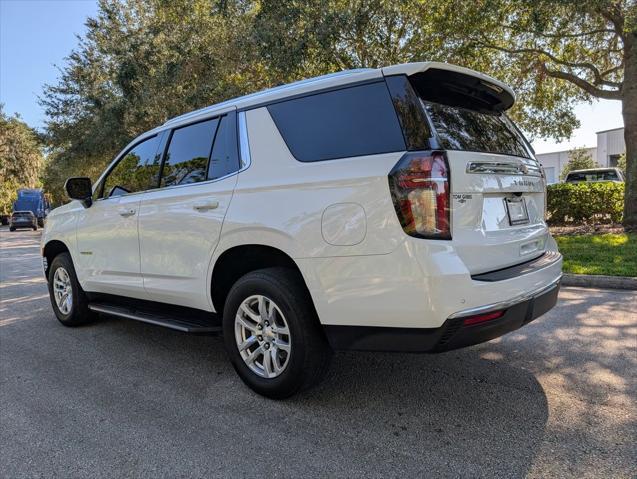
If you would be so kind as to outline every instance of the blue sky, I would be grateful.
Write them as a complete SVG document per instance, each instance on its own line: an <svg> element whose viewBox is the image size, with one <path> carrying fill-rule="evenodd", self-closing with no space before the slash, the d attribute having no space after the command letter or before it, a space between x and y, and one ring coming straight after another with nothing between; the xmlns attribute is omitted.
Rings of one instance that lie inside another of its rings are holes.
<svg viewBox="0 0 637 479"><path fill-rule="evenodd" d="M85 30L84 23L86 18L97 13L97 5L95 0L0 0L0 102L5 103L5 112L11 114L17 111L29 125L40 128L44 123L44 113L37 102L37 96L41 93L43 83L55 83L58 73L56 66L64 65L64 59L77 44L76 34L82 34ZM596 141L595 132L622 126L621 105L619 101L599 101L592 104L579 104L575 111L582 125L568 141L558 144L553 140L537 140L532 143L538 153L569 149L576 146L594 146Z"/></svg>

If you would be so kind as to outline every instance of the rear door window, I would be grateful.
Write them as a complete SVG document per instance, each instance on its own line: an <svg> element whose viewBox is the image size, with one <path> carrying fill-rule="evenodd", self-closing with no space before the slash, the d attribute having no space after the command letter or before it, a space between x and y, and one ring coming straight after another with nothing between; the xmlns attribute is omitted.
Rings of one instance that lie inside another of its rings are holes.
<svg viewBox="0 0 637 479"><path fill-rule="evenodd" d="M267 107L276 125L292 154L298 161L311 162L399 151L406 149L401 129L386 84L383 81L320 93L272 104Z"/></svg>
<svg viewBox="0 0 637 479"><path fill-rule="evenodd" d="M218 119L211 119L175 129L172 133L165 156L162 170L161 187L194 183L206 180L208 161L210 157L214 138L218 123Z"/></svg>

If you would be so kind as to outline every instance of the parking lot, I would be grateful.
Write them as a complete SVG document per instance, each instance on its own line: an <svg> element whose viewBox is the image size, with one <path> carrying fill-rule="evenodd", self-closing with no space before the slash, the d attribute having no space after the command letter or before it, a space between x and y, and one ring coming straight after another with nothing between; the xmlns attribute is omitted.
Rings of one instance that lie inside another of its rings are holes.
<svg viewBox="0 0 637 479"><path fill-rule="evenodd" d="M401 477L405 476L504 477L636 477L637 468L637 294L628 292L563 288L557 308L523 329L483 345L437 355L342 353L335 355L329 376L319 387L281 403L261 398L242 385L229 364L219 336L191 336L136 322L106 317L87 327L71 329L60 325L51 311L39 253L39 232L23 231L9 233L5 226L0 231L0 477L332 477L336 476Z"/></svg>

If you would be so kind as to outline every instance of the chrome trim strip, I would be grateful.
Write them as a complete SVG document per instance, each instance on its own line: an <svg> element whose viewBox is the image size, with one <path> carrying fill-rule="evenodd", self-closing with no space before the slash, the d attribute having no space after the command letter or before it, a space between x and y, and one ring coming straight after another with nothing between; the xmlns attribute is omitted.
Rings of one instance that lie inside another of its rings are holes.
<svg viewBox="0 0 637 479"><path fill-rule="evenodd" d="M507 300L478 307L468 309L457 312L449 316L450 319L461 317L471 316L479 314L487 313L492 311L506 309L510 307L546 293L557 287L563 275L560 273L559 277L548 285L540 288L531 292L524 293L514 298Z"/></svg>
<svg viewBox="0 0 637 479"><path fill-rule="evenodd" d="M494 174L517 175L537 176L541 178L541 169L537 166L520 163L520 164L506 162L484 161L472 161L467 164L466 173L471 174Z"/></svg>

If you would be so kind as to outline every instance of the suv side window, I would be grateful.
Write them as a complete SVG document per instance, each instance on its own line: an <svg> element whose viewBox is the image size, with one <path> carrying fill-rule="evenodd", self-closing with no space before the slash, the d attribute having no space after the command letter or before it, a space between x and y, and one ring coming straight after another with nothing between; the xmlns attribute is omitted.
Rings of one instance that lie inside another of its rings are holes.
<svg viewBox="0 0 637 479"><path fill-rule="evenodd" d="M218 123L218 119L212 119L181 127L173 130L165 156L162 170L161 187L200 182L206 180L208 161L210 157L214 138Z"/></svg>
<svg viewBox="0 0 637 479"><path fill-rule="evenodd" d="M229 114L221 117L219 127L216 134L207 176L209 180L217 179L226 176L239 170L240 166L238 148L236 113L233 112Z"/></svg>
<svg viewBox="0 0 637 479"><path fill-rule="evenodd" d="M406 149L402 131L388 90L384 81L377 82L330 91L284 101L269 105L268 110L293 156L299 161L309 162L401 151Z"/></svg>
<svg viewBox="0 0 637 479"><path fill-rule="evenodd" d="M144 191L157 186L156 184L158 176L160 164L160 156L158 153L158 136L153 136L136 145L123 156L109 173L103 182L102 197L105 198Z"/></svg>

